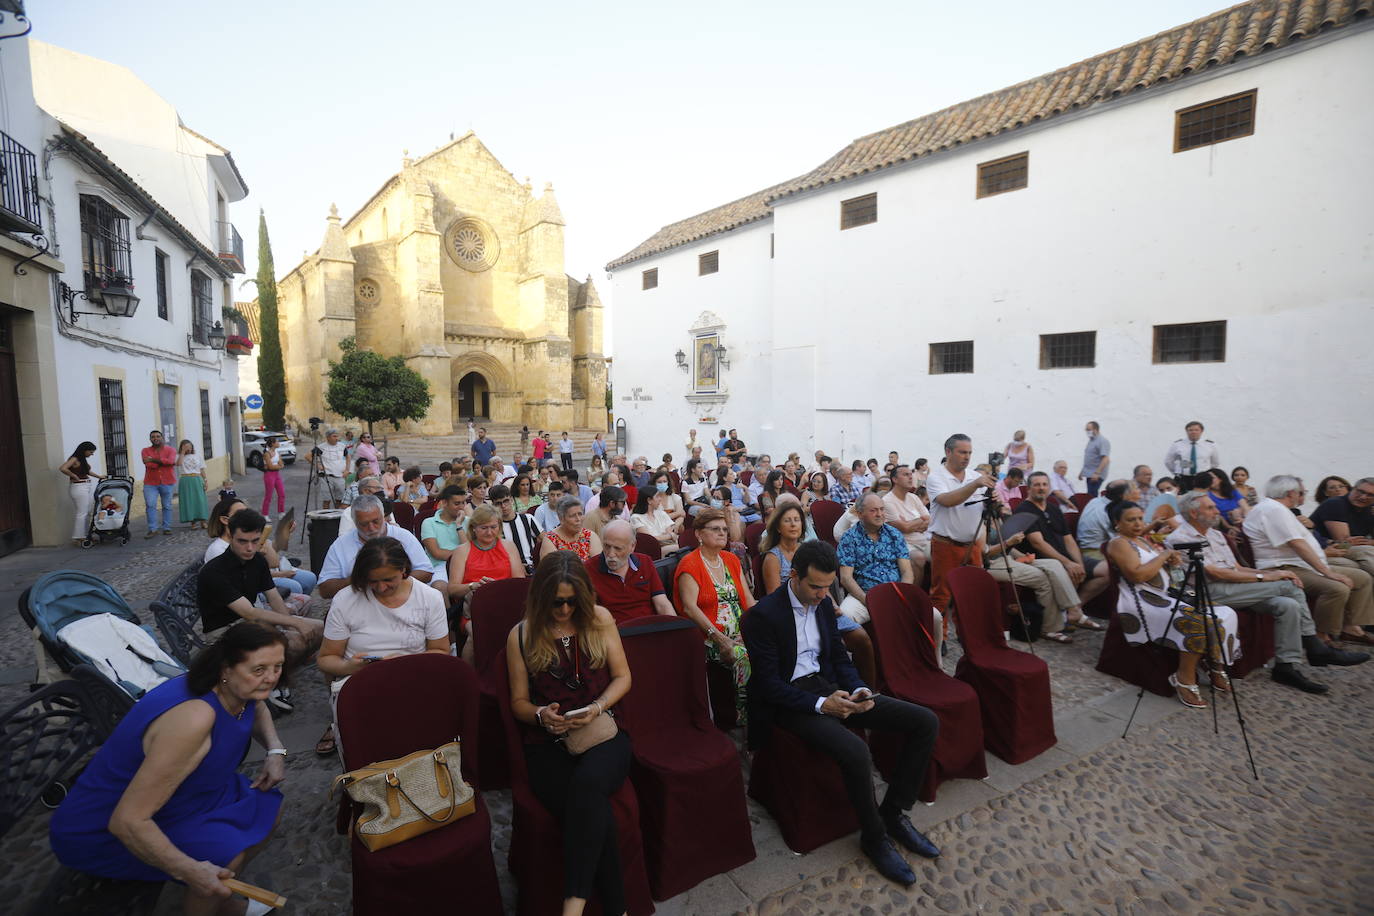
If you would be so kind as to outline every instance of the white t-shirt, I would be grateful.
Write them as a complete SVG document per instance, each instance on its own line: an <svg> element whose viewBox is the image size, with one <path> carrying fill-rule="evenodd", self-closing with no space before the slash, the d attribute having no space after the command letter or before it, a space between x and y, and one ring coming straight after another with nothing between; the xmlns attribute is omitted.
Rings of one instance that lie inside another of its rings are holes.
<svg viewBox="0 0 1374 916"><path fill-rule="evenodd" d="M368 589L358 593L350 585L337 593L333 599L324 627L324 639L346 640L344 655L345 659L360 655L418 654L425 651L426 640L447 637L449 628L442 597L438 591L411 577L409 595L405 603L396 608L385 607Z"/></svg>
<svg viewBox="0 0 1374 916"><path fill-rule="evenodd" d="M906 523L920 519L930 519L930 513L914 492L908 492L904 500L899 498L894 490L883 495L884 513L887 522L899 521ZM930 537L928 527L926 531L913 532L902 534L909 547L928 551Z"/></svg>
<svg viewBox="0 0 1374 916"><path fill-rule="evenodd" d="M1319 557L1323 552L1312 533L1306 529L1288 507L1270 498L1264 498L1250 509L1243 523L1243 529L1250 542L1257 568L1264 569L1285 565L1298 566L1311 569L1311 565L1302 560L1287 542L1297 539L1304 539Z"/></svg>
<svg viewBox="0 0 1374 916"><path fill-rule="evenodd" d="M635 514L631 515L630 522L635 531L643 531L655 537L660 539L668 534L672 529L673 523L671 517L661 508L647 513Z"/></svg>
<svg viewBox="0 0 1374 916"><path fill-rule="evenodd" d="M182 475L196 475L203 474L205 467L204 463L199 456L193 453L189 453L182 456L178 463L178 472Z"/></svg>
<svg viewBox="0 0 1374 916"><path fill-rule="evenodd" d="M204 553L203 559L203 563L207 563L225 552L229 546L228 542L220 538L212 538Z"/></svg>
<svg viewBox="0 0 1374 916"><path fill-rule="evenodd" d="M332 445L326 441L318 445L321 452L321 460L325 473L330 476L339 477L345 476L346 468L345 444L341 441Z"/></svg>
<svg viewBox="0 0 1374 916"><path fill-rule="evenodd" d="M942 464L931 469L926 481L927 493L930 500L931 532L962 543L970 543L975 537L982 517L983 503L967 506L961 503L953 507L943 506L937 500L938 496L961 488L979 476L977 471L970 467L963 470L963 480L959 479ZM982 498L987 495L987 487L979 487L962 502Z"/></svg>

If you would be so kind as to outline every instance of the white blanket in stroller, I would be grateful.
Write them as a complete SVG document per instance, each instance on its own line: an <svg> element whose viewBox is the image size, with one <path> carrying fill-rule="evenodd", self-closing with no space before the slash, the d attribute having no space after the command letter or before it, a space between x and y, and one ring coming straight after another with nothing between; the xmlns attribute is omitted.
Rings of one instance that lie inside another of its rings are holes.
<svg viewBox="0 0 1374 916"><path fill-rule="evenodd" d="M114 614L105 613L86 616L63 627L57 634L60 640L87 659L103 676L122 687L136 699L163 682L182 673L184 669L161 649L151 635L139 626Z"/></svg>

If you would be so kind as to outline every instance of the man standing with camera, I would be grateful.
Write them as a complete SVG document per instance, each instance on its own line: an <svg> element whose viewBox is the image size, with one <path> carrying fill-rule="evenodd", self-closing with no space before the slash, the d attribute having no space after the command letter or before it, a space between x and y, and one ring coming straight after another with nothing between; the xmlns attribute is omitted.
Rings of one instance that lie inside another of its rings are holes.
<svg viewBox="0 0 1374 916"><path fill-rule="evenodd" d="M327 489L328 498L323 500L325 508L343 508L342 497L347 460L344 443L340 439L338 431L333 428L326 430L326 442L316 446L313 452L315 459L315 469Z"/></svg>
<svg viewBox="0 0 1374 916"><path fill-rule="evenodd" d="M964 503L989 497L996 482L991 476L968 470L973 450L970 438L963 434L954 434L945 441L945 462L931 470L926 482L930 505L931 558L932 562L932 602L942 613L948 627L950 591L945 580L949 570L966 565L982 568L982 551L977 539L984 505L981 501L969 506Z"/></svg>

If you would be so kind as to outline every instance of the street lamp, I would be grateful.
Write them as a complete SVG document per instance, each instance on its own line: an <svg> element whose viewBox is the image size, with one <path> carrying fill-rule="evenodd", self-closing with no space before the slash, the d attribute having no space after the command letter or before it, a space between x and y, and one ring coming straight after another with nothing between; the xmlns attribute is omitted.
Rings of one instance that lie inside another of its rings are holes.
<svg viewBox="0 0 1374 916"><path fill-rule="evenodd" d="M718 364L724 368L729 368L730 364L727 352L727 348L721 344L715 345L715 352Z"/></svg>
<svg viewBox="0 0 1374 916"><path fill-rule="evenodd" d="M678 349L675 354L676 366L683 371L688 371L688 365L686 355L681 349Z"/></svg>
<svg viewBox="0 0 1374 916"><path fill-rule="evenodd" d="M140 301L139 297L133 293L132 287L122 278L115 278L107 286L90 290L94 298L85 291L76 289L59 280L58 289L59 297L68 310L69 319L72 324L78 323L78 315L107 315L111 317L130 317L134 315ZM90 302L98 302L103 308L105 312L78 312L73 304L77 298Z"/></svg>
<svg viewBox="0 0 1374 916"><path fill-rule="evenodd" d="M212 328L207 332L208 347L198 347L193 344L193 335L187 335L188 352L199 350L224 351L226 342L226 334L220 322L216 322Z"/></svg>

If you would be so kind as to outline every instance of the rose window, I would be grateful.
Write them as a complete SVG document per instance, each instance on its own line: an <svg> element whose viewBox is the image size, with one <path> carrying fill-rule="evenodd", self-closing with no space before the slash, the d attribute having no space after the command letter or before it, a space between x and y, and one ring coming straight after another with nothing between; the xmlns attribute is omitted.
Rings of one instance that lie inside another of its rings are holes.
<svg viewBox="0 0 1374 916"><path fill-rule="evenodd" d="M485 271L495 264L500 252L499 243L492 228L481 220L471 217L457 219L445 233L445 247L454 262L468 271L477 272Z"/></svg>

